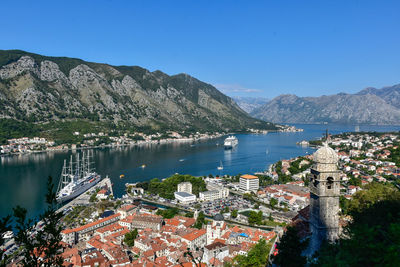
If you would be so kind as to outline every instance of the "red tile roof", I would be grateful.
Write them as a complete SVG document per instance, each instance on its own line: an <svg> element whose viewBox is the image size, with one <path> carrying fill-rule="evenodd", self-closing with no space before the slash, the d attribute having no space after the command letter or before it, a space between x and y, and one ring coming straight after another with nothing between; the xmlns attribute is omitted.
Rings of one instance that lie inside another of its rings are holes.
<svg viewBox="0 0 400 267"><path fill-rule="evenodd" d="M196 239L205 234L206 234L206 230L204 229L199 229L201 230L197 230L191 233L184 235L183 238L187 240L192 241Z"/></svg>
<svg viewBox="0 0 400 267"><path fill-rule="evenodd" d="M248 179L258 179L258 177L253 175L246 174L244 175L243 175L239 178Z"/></svg>

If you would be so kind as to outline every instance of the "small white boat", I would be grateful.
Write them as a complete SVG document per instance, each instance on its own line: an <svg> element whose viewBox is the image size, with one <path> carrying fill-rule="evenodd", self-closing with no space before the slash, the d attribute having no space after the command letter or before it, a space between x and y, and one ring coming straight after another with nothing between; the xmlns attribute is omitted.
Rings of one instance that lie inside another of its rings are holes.
<svg viewBox="0 0 400 267"><path fill-rule="evenodd" d="M222 160L221 162L220 160L220 166L217 167L218 170L223 170Z"/></svg>

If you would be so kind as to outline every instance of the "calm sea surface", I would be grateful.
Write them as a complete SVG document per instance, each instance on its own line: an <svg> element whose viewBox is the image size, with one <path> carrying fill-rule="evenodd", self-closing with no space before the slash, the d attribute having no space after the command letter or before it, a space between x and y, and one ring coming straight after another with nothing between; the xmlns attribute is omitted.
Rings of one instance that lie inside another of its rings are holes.
<svg viewBox="0 0 400 267"><path fill-rule="evenodd" d="M303 128L305 132L291 133L271 133L264 135L240 134L236 135L239 141L238 146L232 150L224 150L222 145L224 138L215 139L191 143L181 143L115 148L94 149L94 155L95 167L98 173L104 177L108 175L113 181L115 195L119 197L124 193L124 184L128 182L146 181L155 178L165 178L175 173L197 175L237 174L252 173L265 170L271 164L281 159L286 159L297 156L313 153L313 148L304 148L296 145L297 141L314 139L322 136L327 126L332 134L349 131L354 131L355 127L347 125L295 125L298 127ZM68 159L70 155L78 152L59 152L39 153L24 155L0 157L0 218L11 213L16 204L27 208L30 216L34 216L44 209L44 195L46 191L46 179L50 175L54 178L57 185L64 159ZM360 126L360 131L400 131L400 126ZM216 170L222 161L224 169L220 171ZM125 174L124 180L119 178L120 174ZM139 166L143 164L147 165L144 169Z"/></svg>

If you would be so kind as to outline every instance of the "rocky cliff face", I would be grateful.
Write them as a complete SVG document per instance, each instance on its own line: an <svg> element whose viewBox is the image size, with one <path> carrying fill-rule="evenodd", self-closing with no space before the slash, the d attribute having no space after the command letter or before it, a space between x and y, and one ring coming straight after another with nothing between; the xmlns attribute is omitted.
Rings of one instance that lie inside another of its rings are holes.
<svg viewBox="0 0 400 267"><path fill-rule="evenodd" d="M183 129L187 128L223 130L238 130L250 127L259 128L275 128L273 124L263 122L252 118L239 108L232 99L224 95L212 86L185 74L169 76L159 71L151 72L140 67L118 66L86 62L79 59L48 57L16 50L0 51L0 118L12 118L40 122L63 119L85 118L93 120L110 121L116 122L121 121L128 122L138 126L160 126Z"/></svg>
<svg viewBox="0 0 400 267"><path fill-rule="evenodd" d="M400 124L400 84L392 87L387 87L380 89L368 88L356 94L345 94L343 93L335 95L316 97L300 97L293 95L282 95L275 98L263 106L253 111L252 114L254 117L278 123L321 123L325 122L332 123L357 124L370 124L381 125Z"/></svg>

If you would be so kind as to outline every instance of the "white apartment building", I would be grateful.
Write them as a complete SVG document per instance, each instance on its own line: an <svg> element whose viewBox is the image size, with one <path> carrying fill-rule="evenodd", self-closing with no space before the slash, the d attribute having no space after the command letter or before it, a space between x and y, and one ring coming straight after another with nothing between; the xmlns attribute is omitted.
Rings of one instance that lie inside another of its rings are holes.
<svg viewBox="0 0 400 267"><path fill-rule="evenodd" d="M181 203L186 204L191 203L195 201L196 201L196 196L190 193L184 192L174 192L175 199Z"/></svg>
<svg viewBox="0 0 400 267"><path fill-rule="evenodd" d="M225 198L229 196L229 190L226 188L220 187L216 187L212 190L201 192L199 194L199 200L202 201L213 201L213 200Z"/></svg>
<svg viewBox="0 0 400 267"><path fill-rule="evenodd" d="M183 182L179 184L178 184L177 188L177 192L185 192L191 194L192 194L192 184L189 182Z"/></svg>
<svg viewBox="0 0 400 267"><path fill-rule="evenodd" d="M243 191L248 192L256 192L259 188L259 179L257 176L251 175L245 174L247 175L242 175L240 178L239 188Z"/></svg>

